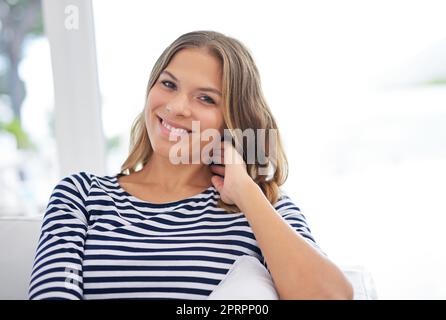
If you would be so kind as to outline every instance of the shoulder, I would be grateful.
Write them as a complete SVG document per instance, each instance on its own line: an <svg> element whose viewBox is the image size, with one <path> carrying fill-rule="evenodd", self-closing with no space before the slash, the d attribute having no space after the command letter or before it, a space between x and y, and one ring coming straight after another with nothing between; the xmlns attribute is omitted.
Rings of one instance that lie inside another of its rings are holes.
<svg viewBox="0 0 446 320"><path fill-rule="evenodd" d="M55 191L60 190L65 190L65 191L75 195L80 196L85 199L88 195L92 186L96 185L100 185L104 183L111 183L114 176L103 176L94 174L90 172L84 171L80 171L65 176L58 181L54 189Z"/></svg>
<svg viewBox="0 0 446 320"><path fill-rule="evenodd" d="M63 186L61 185L72 186L78 188L80 188L78 187L84 188L90 185L92 180L93 176L92 174L84 171L79 171L81 172L78 172L67 175L60 179L56 186Z"/></svg>
<svg viewBox="0 0 446 320"><path fill-rule="evenodd" d="M104 190L104 186L113 184L114 176L102 176L84 171L80 171L65 176L58 181L51 194L49 202L50 205L59 204L63 204L80 208L87 215L86 209L85 209L91 194L95 189L96 186Z"/></svg>
<svg viewBox="0 0 446 320"><path fill-rule="evenodd" d="M281 195L280 193L278 200L273 204L274 208L280 212L291 210L298 212L300 212L300 208L298 207L294 201L286 192L282 191L281 190Z"/></svg>
<svg viewBox="0 0 446 320"><path fill-rule="evenodd" d="M62 182L70 183L78 185L84 187L90 186L96 182L96 183L107 182L112 181L117 176L109 175L100 175L94 174L90 172L84 171L81 171L67 175L60 180L59 183Z"/></svg>

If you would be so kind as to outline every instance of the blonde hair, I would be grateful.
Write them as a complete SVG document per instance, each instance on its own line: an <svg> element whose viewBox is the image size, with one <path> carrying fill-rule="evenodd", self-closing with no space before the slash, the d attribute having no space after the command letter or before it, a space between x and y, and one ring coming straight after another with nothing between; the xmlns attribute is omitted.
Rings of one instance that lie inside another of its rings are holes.
<svg viewBox="0 0 446 320"><path fill-rule="evenodd" d="M160 74L167 66L175 54L184 48L201 48L206 49L220 60L222 67L222 104L225 127L231 131L237 129L264 129L268 130L274 129L276 133L275 150L275 155L270 155L269 144L269 134L265 135L265 140L260 147L269 162L274 158L274 163L267 163L273 166L274 172L269 176L258 174L260 168L264 168L257 159L253 163L247 163L247 171L250 176L259 186L270 203L274 204L279 198L281 194L280 186L286 181L288 174L288 164L275 120L265 99L262 92L259 72L249 51L242 43L235 39L215 31L194 31L182 35L166 48L156 62L150 75L146 93L146 100L151 89L157 80ZM148 135L145 120L145 114L143 110L135 119L131 130L129 155L121 167L121 174L129 174L137 171L147 163L153 151ZM229 212L240 212L236 206L227 204L219 199L218 205ZM243 157L246 163L247 146L243 145ZM236 139L236 145L241 143ZM255 146L259 147L256 140Z"/></svg>

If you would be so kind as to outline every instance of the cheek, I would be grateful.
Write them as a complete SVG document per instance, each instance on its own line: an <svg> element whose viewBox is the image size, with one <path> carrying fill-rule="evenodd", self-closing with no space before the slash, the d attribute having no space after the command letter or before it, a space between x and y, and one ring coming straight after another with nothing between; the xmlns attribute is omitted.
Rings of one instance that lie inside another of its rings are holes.
<svg viewBox="0 0 446 320"><path fill-rule="evenodd" d="M148 96L147 98L147 102L146 109L149 111L156 109L158 107L163 104L166 98L164 93L159 90L155 85L150 91Z"/></svg>
<svg viewBox="0 0 446 320"><path fill-rule="evenodd" d="M155 111L159 113L159 109L158 111L155 110L162 108L166 103L166 97L164 93L160 90L154 86L150 91L147 97L145 108L145 119L147 127L150 130L154 129L158 120L154 114Z"/></svg>
<svg viewBox="0 0 446 320"><path fill-rule="evenodd" d="M194 143L199 143L203 149L206 145L215 143L220 141L220 139L223 135L224 121L222 112L219 110L215 110L215 112L211 112L207 113L205 112L201 114L200 119L200 130L202 134L207 130L212 129L217 130L221 136L217 137L213 136L205 135L196 138L201 140ZM213 141L217 138L218 138L218 141Z"/></svg>
<svg viewBox="0 0 446 320"><path fill-rule="evenodd" d="M205 130L206 129L215 129L221 132L224 125L224 121L222 112L219 110L213 110L213 112L206 113L201 116L199 120L200 120L200 127L201 131Z"/></svg>

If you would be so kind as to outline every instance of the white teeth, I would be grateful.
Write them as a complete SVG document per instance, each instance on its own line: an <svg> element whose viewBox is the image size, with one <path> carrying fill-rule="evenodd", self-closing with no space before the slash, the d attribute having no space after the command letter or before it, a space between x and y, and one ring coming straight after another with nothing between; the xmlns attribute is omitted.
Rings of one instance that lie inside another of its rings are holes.
<svg viewBox="0 0 446 320"><path fill-rule="evenodd" d="M162 125L169 130L174 133L179 134L186 134L189 132L186 130L181 128L177 128L173 127L168 124L162 119Z"/></svg>

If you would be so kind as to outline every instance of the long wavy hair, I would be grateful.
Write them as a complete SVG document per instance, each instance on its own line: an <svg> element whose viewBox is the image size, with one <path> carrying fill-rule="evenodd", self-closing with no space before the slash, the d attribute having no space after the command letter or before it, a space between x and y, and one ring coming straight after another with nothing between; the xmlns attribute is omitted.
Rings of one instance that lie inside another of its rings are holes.
<svg viewBox="0 0 446 320"><path fill-rule="evenodd" d="M156 82L160 74L168 65L175 54L184 48L201 48L205 49L219 59L222 67L222 104L225 126L230 132L248 129L266 129L266 133L273 128L275 133L274 141L270 141L270 135L265 134L262 143L257 143L258 136L255 134L257 154L262 151L265 157L260 161L256 156L255 160L247 164L247 171L251 178L255 181L271 204L275 203L279 198L281 194L280 186L285 183L288 176L288 163L281 140L276 122L264 97L261 86L260 75L250 52L240 41L215 31L194 31L182 35L166 48L156 62L151 72L146 91L146 100L151 89ZM140 170L149 160L153 151L146 126L144 109L136 118L131 128L129 155L121 167L121 174L130 174ZM246 163L248 146L242 143L238 137L234 136L235 146L243 151L243 157ZM229 212L240 212L239 208L234 205L228 205L219 198L218 205ZM264 172L265 164L265 159L270 170L268 175L258 173ZM274 150L269 150L270 142L276 143Z"/></svg>

